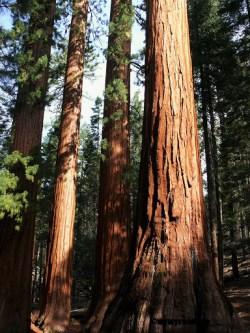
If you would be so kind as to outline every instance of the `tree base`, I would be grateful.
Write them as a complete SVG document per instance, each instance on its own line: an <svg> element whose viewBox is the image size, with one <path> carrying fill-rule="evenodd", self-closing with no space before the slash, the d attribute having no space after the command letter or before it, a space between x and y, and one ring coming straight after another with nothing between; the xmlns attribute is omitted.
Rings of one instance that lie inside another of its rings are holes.
<svg viewBox="0 0 250 333"><path fill-rule="evenodd" d="M161 246L154 236L145 246L141 259L131 276L127 276L117 296L107 309L106 313L102 313L103 321L99 329L86 331L93 333L101 332L110 333L194 333L233 333L236 329L240 330L240 326L232 307L222 292L211 269L210 261L206 257L200 258L193 251L177 246L166 253L165 257L161 256ZM186 257L182 254L185 249ZM168 257L168 261L163 260Z"/></svg>
<svg viewBox="0 0 250 333"><path fill-rule="evenodd" d="M98 302L93 302L88 311L86 320L85 321L83 328L84 328L84 332L98 333L102 330L101 329L104 319L109 307L115 296L115 294L113 293L107 293L106 295L101 298L100 298Z"/></svg>

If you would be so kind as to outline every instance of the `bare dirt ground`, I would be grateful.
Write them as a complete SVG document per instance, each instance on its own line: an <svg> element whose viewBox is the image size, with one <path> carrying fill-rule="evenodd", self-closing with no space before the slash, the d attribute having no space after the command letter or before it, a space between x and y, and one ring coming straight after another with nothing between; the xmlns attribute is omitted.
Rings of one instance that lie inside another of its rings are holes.
<svg viewBox="0 0 250 333"><path fill-rule="evenodd" d="M234 307L240 319L245 330L245 332L250 332L250 277L248 276L243 276L237 281L233 281L227 282L225 286L226 288L226 294L228 298Z"/></svg>
<svg viewBox="0 0 250 333"><path fill-rule="evenodd" d="M225 261L226 265L225 270L225 276L226 280L225 285L225 292L229 300L232 304L240 319L244 329L244 333L250 333L250 258L249 249L247 249L247 255L246 253L243 259L243 255L239 253L238 259L239 261L239 270L240 276L239 280L234 280L232 275L232 271L230 263L230 257L225 257Z"/></svg>

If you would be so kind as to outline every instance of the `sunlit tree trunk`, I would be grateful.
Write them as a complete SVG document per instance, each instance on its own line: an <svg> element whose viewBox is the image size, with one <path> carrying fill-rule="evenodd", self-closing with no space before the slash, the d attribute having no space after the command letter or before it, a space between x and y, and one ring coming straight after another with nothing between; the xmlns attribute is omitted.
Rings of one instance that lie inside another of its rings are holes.
<svg viewBox="0 0 250 333"><path fill-rule="evenodd" d="M131 221L129 192L127 177L128 177L129 155L129 110L130 88L130 71L129 64L131 44L130 36L131 32L131 0L112 0L111 5L109 41L106 74L106 93L104 107L104 122L102 141L105 146L102 152L103 158L100 168L99 214L98 221L96 253L96 270L93 302L90 308L90 319L87 325L97 332L101 323L107 307L112 300L118 289L128 260L130 225Z"/></svg>
<svg viewBox="0 0 250 333"><path fill-rule="evenodd" d="M23 214L23 222L19 231L15 230L15 222L8 219L1 221L0 226L0 263L1 267L0 282L0 332L8 332L23 333L29 331L30 321L31 299L32 260L33 250L34 229L35 215L35 205L37 190L37 181L31 183L26 181L22 170L17 170L22 190L28 191L29 208ZM44 58L43 66L40 70L40 77L35 80L29 80L19 85L18 94L14 114L13 126L12 130L13 134L11 150L18 151L24 155L29 155L33 156L35 161L40 149L45 103L45 99L48 83L48 74L52 37L53 26L55 11L55 1L42 1L39 16L44 18L41 20L37 20L37 13L31 16L28 40L25 46L25 52L31 52L33 58L31 66L37 66L39 59ZM42 31L42 37L38 39L32 37L37 30Z"/></svg>
<svg viewBox="0 0 250 333"><path fill-rule="evenodd" d="M202 189L202 184L196 116L194 102L186 2L185 0L155 0L147 2L147 29L145 115L142 158L140 180L137 235L136 239L134 259L124 279L122 286L114 302L107 311L101 332L179 332L183 333L204 332L230 332L232 325L232 315L231 310L216 281L208 253Z"/></svg>
<svg viewBox="0 0 250 333"><path fill-rule="evenodd" d="M82 96L82 87L84 64L84 57L88 4L88 0L75 0L73 3L73 13L70 30L67 61L62 110L59 141L56 166L57 170L55 185L54 196L53 221L51 225L48 255L46 267L45 286L41 310L41 324L46 332L66 332L69 322L71 306L72 266L73 235L76 201L76 185L80 119Z"/></svg>

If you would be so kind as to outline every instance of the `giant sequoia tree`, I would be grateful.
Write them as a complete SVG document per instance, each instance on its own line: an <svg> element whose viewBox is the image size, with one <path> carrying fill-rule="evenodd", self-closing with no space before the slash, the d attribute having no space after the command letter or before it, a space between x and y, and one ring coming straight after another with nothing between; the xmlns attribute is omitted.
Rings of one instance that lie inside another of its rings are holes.
<svg viewBox="0 0 250 333"><path fill-rule="evenodd" d="M35 159L40 150L46 94L48 82L48 74L52 37L53 25L55 13L55 1L50 1L38 0L35 6L30 6L29 13L30 17L28 34L25 40L23 58L27 61L19 67L19 76L26 78L19 83L17 99L14 111L12 131L13 132L11 151L18 151L24 155L32 155ZM34 231L35 209L35 202L37 190L37 181L32 183L26 180L23 168L19 165L14 170L19 178L19 191L27 191L28 195L29 206L27 210L21 213L23 222L18 232L15 228L15 221L9 218L5 218L0 224L0 263L1 267L0 282L0 332L14 332L21 333L28 332L30 323L31 283L32 262Z"/></svg>
<svg viewBox="0 0 250 333"><path fill-rule="evenodd" d="M106 74L106 84L104 110L103 147L103 158L100 168L100 184L99 209L96 254L97 258L96 263L96 271L94 291L94 296L90 312L92 316L89 321L88 325L94 328L98 331L108 304L111 302L118 289L128 260L130 225L130 203L127 177L129 161L129 131L128 124L129 120L130 74L129 62L131 43L131 24L132 16L130 0L113 0L111 3L110 28Z"/></svg>
<svg viewBox="0 0 250 333"><path fill-rule="evenodd" d="M73 13L70 30L66 71L59 139L56 167L56 175L54 197L53 220L51 226L45 281L45 288L42 302L41 317L41 322L46 332L55 331L65 332L69 323L71 304L72 266L73 236L76 201L76 185L80 122L84 60L85 41L87 18L88 4L88 0L75 0L73 3Z"/></svg>
<svg viewBox="0 0 250 333"><path fill-rule="evenodd" d="M134 245L134 257L116 299L107 311L101 331L106 332L164 332L168 330L172 332L230 332L233 322L231 310L220 290L215 278L207 248L206 229L204 218L204 210L197 126L194 102L186 0L154 0L147 2L147 33L145 110L143 144L140 181L136 239Z"/></svg>

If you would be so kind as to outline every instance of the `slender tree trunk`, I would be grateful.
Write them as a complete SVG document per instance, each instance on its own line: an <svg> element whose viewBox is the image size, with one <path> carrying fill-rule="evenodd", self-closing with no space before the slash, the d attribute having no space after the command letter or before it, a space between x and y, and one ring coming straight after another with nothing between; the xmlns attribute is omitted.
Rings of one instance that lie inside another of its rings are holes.
<svg viewBox="0 0 250 333"><path fill-rule="evenodd" d="M99 208L96 250L96 270L93 302L89 310L89 321L86 327L91 327L91 330L98 332L99 326L102 322L106 309L114 297L119 287L128 259L130 231L130 202L128 184L126 180L129 163L129 130L128 126L129 120L130 80L130 69L129 64L131 44L130 36L131 30L131 0L112 0L111 5L110 23L111 31L110 29L106 76L106 95L104 107L104 117L107 121L103 129L103 142L106 142L107 146L103 153L104 157L100 167L100 179ZM118 97L121 91L115 91L119 88L117 83L122 83L126 93ZM114 88L112 96L108 95L109 88Z"/></svg>
<svg viewBox="0 0 250 333"><path fill-rule="evenodd" d="M246 235L245 230L246 226L245 226L243 218L243 213L241 208L240 216L241 224L240 226L241 232L242 249L242 260L245 261L246 259L246 252L245 243Z"/></svg>
<svg viewBox="0 0 250 333"><path fill-rule="evenodd" d="M124 277L124 282L114 302L107 311L101 332L151 332L167 332L230 332L232 324L232 315L230 308L217 283L211 266L207 245L202 188L202 184L196 116L194 102L186 2L185 0L155 0L147 2L147 39L145 112L142 160L141 166L137 234L134 259L128 272Z"/></svg>
<svg viewBox="0 0 250 333"><path fill-rule="evenodd" d="M39 263L39 300L41 303L42 291L43 280L44 272L44 250L43 241L40 246L40 250ZM46 251L46 245L45 247L45 253Z"/></svg>
<svg viewBox="0 0 250 333"><path fill-rule="evenodd" d="M212 99L211 87L209 70L206 65L204 66L200 66L201 84L202 108L203 131L204 135L205 151L206 160L207 178L208 202L208 216L210 228L211 247L212 255L212 261L217 279L222 286L223 282L223 236L222 229L221 210L219 184L218 167L217 145L215 133L215 123ZM207 119L209 114L209 120Z"/></svg>
<svg viewBox="0 0 250 333"><path fill-rule="evenodd" d="M64 90L59 142L56 167L57 171L54 194L53 220L50 232L50 239L46 269L45 286L43 303L41 309L41 317L43 326L46 332L54 331L65 332L69 323L71 304L72 268L73 234L76 202L76 185L80 119L82 95L82 85L84 65L84 57L88 4L88 0L75 0L73 3L73 14L71 24L68 50L67 65Z"/></svg>
<svg viewBox="0 0 250 333"><path fill-rule="evenodd" d="M10 332L21 333L28 332L30 324L32 267L33 244L34 234L35 210L35 205L37 189L37 181L30 183L26 181L21 181L23 190L28 190L28 195L29 207L23 214L23 221L20 232L14 229L15 223L8 218L0 222L0 263L1 267L0 282L0 331L5 333ZM32 53L34 67L41 57L47 57L47 62L40 72L41 75L39 79L31 82L26 82L19 87L13 122L13 140L11 150L16 150L25 155L31 155L36 157L40 149L45 103L45 99L48 82L48 73L55 8L55 1L44 1L44 10L41 10L42 22L37 22L35 18L31 16L30 25L30 33L34 34L36 30L43 31L45 38L33 41L28 41L26 45L26 50ZM31 100L32 93L40 90L40 97ZM18 172L19 178L25 178L20 169Z"/></svg>
<svg viewBox="0 0 250 333"><path fill-rule="evenodd" d="M208 92L207 71L204 71L204 66L201 66L200 72L201 78L201 84L202 106L202 119L204 138L205 148L206 164L207 180L208 202L208 215L210 230L211 248L213 265L216 276L219 282L219 270L218 249L217 226L217 208L216 191L214 170L213 163L212 149L211 130L208 123L209 96Z"/></svg>
<svg viewBox="0 0 250 333"><path fill-rule="evenodd" d="M232 244L231 253L231 261L233 277L234 279L239 280L240 276L239 272L238 259L237 248L235 244L236 244L237 237L237 233L234 227L235 226L232 226L230 232L230 236Z"/></svg>
<svg viewBox="0 0 250 333"><path fill-rule="evenodd" d="M219 273L218 271L219 280L218 280L222 286L223 284L224 267L223 244L223 239L222 218L221 210L222 210L221 204L220 183L219 177L218 154L218 149L216 137L216 129L215 124L214 109L212 103L210 103L209 111L211 128L212 151L212 155L214 171L215 190L216 198L216 205L217 213L216 211L217 223L217 233L218 259ZM209 88L211 91L211 83L209 83Z"/></svg>
<svg viewBox="0 0 250 333"><path fill-rule="evenodd" d="M39 249L39 243L36 239L34 246L33 263L33 267L32 284L32 303L36 303L35 302L37 298L37 289L38 283L37 279L38 275L38 267Z"/></svg>

